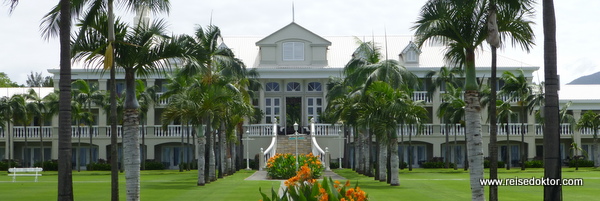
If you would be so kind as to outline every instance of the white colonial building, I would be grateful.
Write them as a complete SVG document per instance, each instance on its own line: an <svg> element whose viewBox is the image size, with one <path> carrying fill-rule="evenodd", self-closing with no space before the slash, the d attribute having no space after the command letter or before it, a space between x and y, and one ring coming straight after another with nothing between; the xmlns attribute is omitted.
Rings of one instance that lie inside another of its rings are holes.
<svg viewBox="0 0 600 201"><path fill-rule="evenodd" d="M276 137L273 137L273 120L278 119L276 133L289 134L294 132L292 124L298 122L301 134L312 132L310 139L314 138L321 150L329 149L332 160L343 156L343 138L339 137L342 126L318 123L319 115L326 107L327 90L325 86L329 78L342 76L342 70L358 47L357 39L365 41L374 41L381 49L384 58L399 60L406 68L423 80L429 71L437 71L444 66L449 66L443 59L443 46L429 45L419 49L412 41L413 36L321 36L293 22L267 36L259 37L224 37L223 44L230 48L247 66L258 70L263 87L253 101L254 105L264 113L264 118L255 124L246 124L247 135L255 140L247 141L250 158L259 153L261 148L265 151L284 150L283 145L271 144ZM183 130L180 125L171 125L165 130L161 129L161 115L169 100L164 98L149 110L146 122L145 147L141 147L147 154L148 159L162 162L170 168L176 168L182 158L180 158ZM7 158L9 151L14 153L14 158L33 162L39 159L40 139L39 134L43 135L43 144L46 150L46 159L58 159L57 117L52 123L42 127L42 133L37 126L27 127L29 158L25 159L24 141L25 137L24 127L18 126L13 128L12 136L8 136L6 130L0 131L0 157ZM414 164L436 157L444 157L445 137L443 125L435 115L441 102L440 91L429 97L424 89L415 89L413 100L424 100L430 119L422 133L412 133ZM108 159L109 153L110 137L108 115L101 109L96 107L92 110L96 119L91 136L85 127L79 136L73 126L73 141L74 157L80 157L82 165L100 159ZM499 133L498 139L500 160L504 160L508 150L512 152L512 161L518 161L520 140L520 120L515 116L509 126L511 131L508 139L503 128ZM533 114L526 119L525 151L529 160L541 156L543 136L540 125L536 124ZM600 97L578 97L589 93L561 93L561 102L573 101L572 112L577 119L585 110L600 110ZM571 129L563 129L561 135L561 146L563 159L569 155L569 147L573 139L591 153L591 138L590 131L575 131ZM498 60L498 76L505 71L516 71L521 68L530 82L539 68L499 55ZM100 74L94 69L73 68L72 80L81 79L98 84L100 90L106 90L108 85L108 74ZM465 146L464 129L453 125L449 145L452 149L452 158L459 157L459 165L463 162ZM479 51L476 57L477 77L487 79L490 75L491 56L488 51ZM159 85L164 93L167 82L163 74L142 78L147 86ZM489 124L482 118L482 130L485 148L489 140ZM117 90L122 91L124 87L123 74L117 73ZM53 75L58 89L59 69L48 69ZM311 129L310 118L315 118L317 123ZM183 143L196 145L185 138ZM399 148L405 156L406 142L404 147ZM514 111L519 111L514 102ZM88 158L91 150L92 158ZM498 82L498 87L504 83ZM456 135L456 147L454 141Z"/></svg>

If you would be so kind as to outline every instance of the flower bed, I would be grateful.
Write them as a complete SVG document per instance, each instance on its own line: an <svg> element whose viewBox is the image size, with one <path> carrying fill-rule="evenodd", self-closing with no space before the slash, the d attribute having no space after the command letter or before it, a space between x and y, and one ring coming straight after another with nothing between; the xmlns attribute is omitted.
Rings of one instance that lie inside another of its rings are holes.
<svg viewBox="0 0 600 201"><path fill-rule="evenodd" d="M295 156L291 154L276 154L267 161L267 169L268 177L272 179L288 179L293 177L296 173L296 168L295 164L296 160ZM303 154L299 155L298 159L299 167L306 165L310 168L311 172L311 176L315 179L321 177L324 168L321 162L318 157L311 154Z"/></svg>
<svg viewBox="0 0 600 201"><path fill-rule="evenodd" d="M350 182L348 180L343 186L338 180L334 181L330 178L323 179L321 183L316 182L311 172L314 172L309 168L308 164L304 164L296 175L285 182L287 188L281 197L278 196L274 189L271 189L271 196L270 198L258 188L262 196L262 201L283 201L290 200L297 201L301 200L310 201L327 201L331 200L338 201L364 201L368 200L367 194L363 191L356 184L354 188L345 189L350 186Z"/></svg>

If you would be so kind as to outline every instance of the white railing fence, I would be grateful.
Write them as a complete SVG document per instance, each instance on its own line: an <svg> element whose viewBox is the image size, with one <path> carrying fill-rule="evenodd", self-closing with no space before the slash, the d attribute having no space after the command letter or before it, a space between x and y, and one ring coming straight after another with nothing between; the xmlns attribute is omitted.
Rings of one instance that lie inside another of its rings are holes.
<svg viewBox="0 0 600 201"><path fill-rule="evenodd" d="M21 126L16 126L14 127L13 128L13 136L16 138L26 138L24 137L31 138L39 138L40 136L40 130L39 126L28 126L26 130L25 127ZM50 138L52 134L52 127L50 126L43 126L41 130L41 134L43 138ZM4 133L0 136L4 137ZM2 131L3 132L4 128Z"/></svg>

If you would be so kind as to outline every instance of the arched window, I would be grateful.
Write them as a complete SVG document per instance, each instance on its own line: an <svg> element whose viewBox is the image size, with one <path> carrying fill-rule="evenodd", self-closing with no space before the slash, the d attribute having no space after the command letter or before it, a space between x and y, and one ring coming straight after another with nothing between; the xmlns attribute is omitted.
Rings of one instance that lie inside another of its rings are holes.
<svg viewBox="0 0 600 201"><path fill-rule="evenodd" d="M287 91L301 91L301 87L300 83L296 82L289 82L287 85Z"/></svg>
<svg viewBox="0 0 600 201"><path fill-rule="evenodd" d="M320 82L312 82L308 83L307 91L315 92L316 91L322 91L322 86Z"/></svg>
<svg viewBox="0 0 600 201"><path fill-rule="evenodd" d="M266 91L280 91L279 83L275 82L268 82L266 85Z"/></svg>

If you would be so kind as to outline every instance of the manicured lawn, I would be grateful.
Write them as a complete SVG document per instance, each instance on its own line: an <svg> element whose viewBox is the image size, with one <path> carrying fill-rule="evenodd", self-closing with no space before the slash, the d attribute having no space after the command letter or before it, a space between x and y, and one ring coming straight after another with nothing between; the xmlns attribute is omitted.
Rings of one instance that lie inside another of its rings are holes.
<svg viewBox="0 0 600 201"><path fill-rule="evenodd" d="M243 180L254 172L242 170L231 176L226 177L201 187L196 186L197 171L181 172L174 170L165 170L163 171L142 171L141 200L173 200L177 201L198 200L248 200L255 201L261 199L258 188L262 188L264 192L270 192L271 187L278 188L280 181L249 181ZM383 182L376 181L372 178L359 175L347 169L334 171L350 180L353 185L357 182L362 189L369 194L371 200L470 200L468 172L462 170L428 169L413 169L412 173L405 169L400 171L400 186L392 187ZM4 176L0 177L0 200L56 200L57 182L57 172L44 172L37 184L32 177L18 177L15 183L11 182L12 177ZM110 173L98 171L84 171L80 172L73 172L74 194L76 200L102 201L110 200ZM600 189L600 170L589 168L582 168L576 172L570 168L564 168L563 173L563 178L584 178L584 186L563 186L564 200L595 200L598 196L597 190ZM501 186L499 192L500 200L542 200L543 186ZM529 169L525 171L514 169L509 171L500 170L499 178L523 178L540 177L544 174L542 169ZM121 199L125 200L125 183L123 174L120 174L120 191Z"/></svg>
<svg viewBox="0 0 600 201"><path fill-rule="evenodd" d="M369 194L370 199L375 200L470 200L469 181L469 176L467 171L460 170L430 169L415 169L411 172L406 169L400 171L400 186L393 187L388 185L384 182L374 181L373 178L360 175L350 170L334 170L335 172L351 181L353 186L357 181L360 187ZM600 170L589 168L581 168L576 172L572 169L563 168L563 178L584 178L584 186L567 186L563 187L563 196L564 200L594 200L599 196L597 189L600 189ZM501 186L499 189L499 200L543 200L543 186ZM514 169L509 171L503 170L499 170L499 178L530 178L534 177L539 178L543 176L543 169L536 168L523 171ZM488 188L486 188L486 196L487 198ZM487 178L490 172L486 172Z"/></svg>
<svg viewBox="0 0 600 201"><path fill-rule="evenodd" d="M255 171L240 171L235 174L208 184L202 187L196 186L197 176L197 171L181 172L181 173L176 170L165 170L163 171L142 171L141 180L141 200L151 200L164 201L173 200L177 201L198 200L257 200L261 199L258 189L259 187L268 190L272 187L278 188L281 181L245 181L244 179L252 174ZM12 183L12 177L4 176L0 177L0 200L14 201L27 200L55 200L57 189L57 172L44 172L42 177L39 177L39 182L33 182L35 178L29 177L17 177L17 182ZM103 201L110 200L110 172L98 171L83 171L81 172L73 172L74 196L76 200L95 201ZM120 174L119 182L120 184L120 199L125 200L125 179L123 174Z"/></svg>

